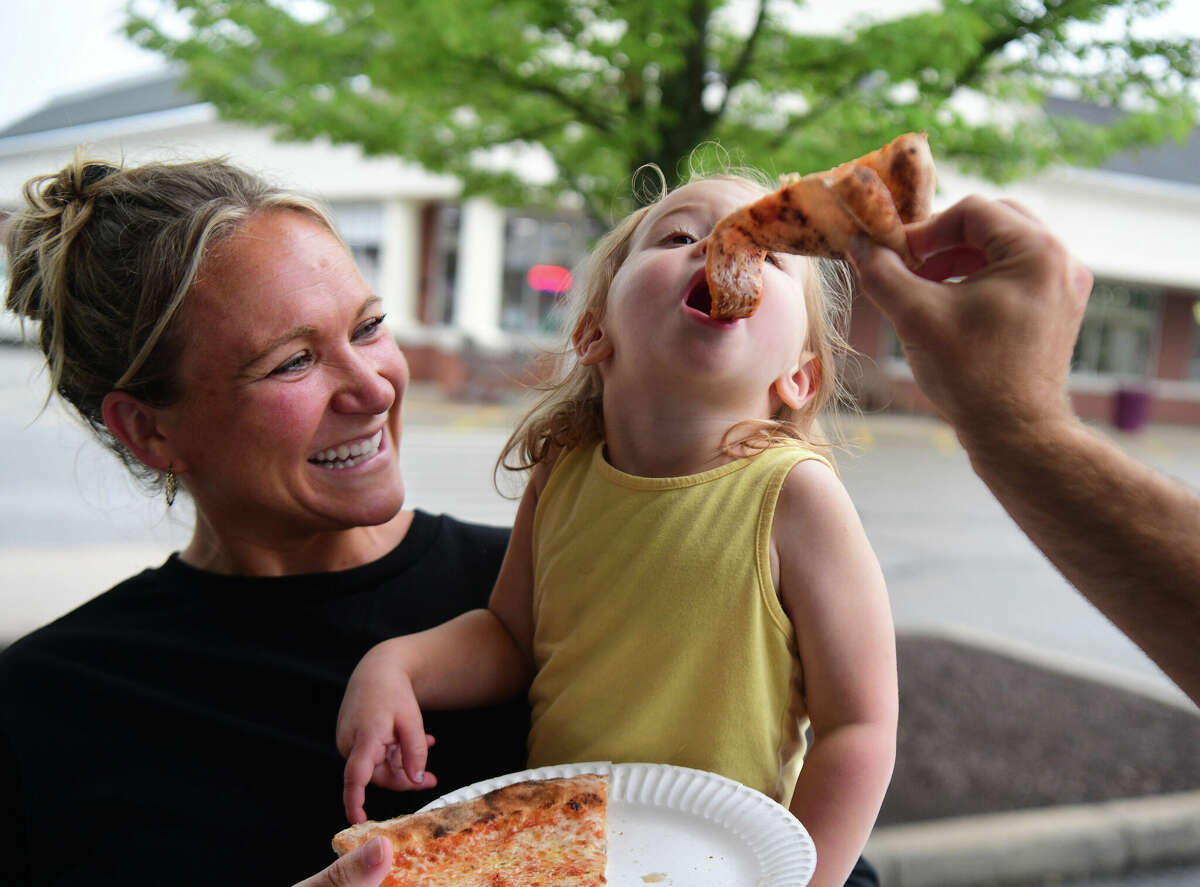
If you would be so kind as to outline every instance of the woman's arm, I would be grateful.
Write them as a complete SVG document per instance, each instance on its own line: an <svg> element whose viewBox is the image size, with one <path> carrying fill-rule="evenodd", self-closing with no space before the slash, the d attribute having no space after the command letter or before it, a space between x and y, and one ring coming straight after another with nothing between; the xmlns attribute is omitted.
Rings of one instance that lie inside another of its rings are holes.
<svg viewBox="0 0 1200 887"><path fill-rule="evenodd" d="M782 602L795 628L813 739L789 806L816 842L818 866L810 887L841 887L859 857L876 819L894 766L898 699L894 632L884 579L848 494L831 470L817 461L799 463L786 478L777 506L772 536L779 561L779 588Z"/></svg>

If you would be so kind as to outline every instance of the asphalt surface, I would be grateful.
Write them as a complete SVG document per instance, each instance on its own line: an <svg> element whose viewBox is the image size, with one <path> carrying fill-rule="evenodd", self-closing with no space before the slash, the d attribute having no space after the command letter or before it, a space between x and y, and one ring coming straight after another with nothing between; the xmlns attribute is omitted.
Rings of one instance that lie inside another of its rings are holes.
<svg viewBox="0 0 1200 887"><path fill-rule="evenodd" d="M1200 788L1200 722L1195 709L1139 650L1072 591L991 499L946 426L928 418L882 415L846 419L843 427L850 448L838 461L888 580L900 640L901 726L896 774L881 817L880 833L912 827L928 835L981 814L1095 807L1115 799L1167 797ZM183 498L170 511L138 490L121 468L54 404L39 416L46 383L37 374L38 356L29 349L0 346L0 447L11 456L0 467L0 645L52 618L147 564L157 563L186 541L191 515ZM402 461L410 505L497 524L510 523L517 504L494 489L492 464L522 404L516 402L488 405L449 402L433 387L416 385L406 400ZM895 886L1076 883L1090 887L1179 887L1200 885L1200 868L1170 868L1175 863L1200 864L1200 839L1194 857L1112 862L1120 870L1091 872L1081 881L1054 866L1055 850L1035 878L961 881L940 874L922 882L913 867L886 882ZM1194 487L1200 487L1200 429L1154 427L1132 437L1100 429L1140 458ZM1105 841L1121 840L1096 831L1083 855L1100 861ZM501 479L506 493L518 493L519 481Z"/></svg>

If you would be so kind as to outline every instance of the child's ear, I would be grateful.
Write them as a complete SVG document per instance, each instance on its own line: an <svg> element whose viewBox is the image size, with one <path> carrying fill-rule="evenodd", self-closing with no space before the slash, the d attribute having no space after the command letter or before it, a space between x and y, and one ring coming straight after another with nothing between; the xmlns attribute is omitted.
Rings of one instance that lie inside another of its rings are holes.
<svg viewBox="0 0 1200 887"><path fill-rule="evenodd" d="M102 402L102 416L109 431L141 462L149 467L162 471L170 469L180 474L187 469L174 454L167 436L163 430L160 411L125 392L117 391L108 394Z"/></svg>
<svg viewBox="0 0 1200 887"><path fill-rule="evenodd" d="M820 376L820 362L817 356L806 352L791 373L783 373L773 384L773 390L782 402L794 410L799 410L815 395Z"/></svg>
<svg viewBox="0 0 1200 887"><path fill-rule="evenodd" d="M597 365L608 359L613 351L612 345L593 312L588 309L580 319L571 335L572 343L582 365Z"/></svg>

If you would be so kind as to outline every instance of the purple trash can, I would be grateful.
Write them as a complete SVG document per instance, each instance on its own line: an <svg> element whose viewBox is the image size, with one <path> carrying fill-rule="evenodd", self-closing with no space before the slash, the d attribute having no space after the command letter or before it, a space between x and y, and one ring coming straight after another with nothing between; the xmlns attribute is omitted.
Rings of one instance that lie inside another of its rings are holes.
<svg viewBox="0 0 1200 887"><path fill-rule="evenodd" d="M1149 392L1145 388L1137 387L1123 387L1118 389L1115 396L1113 422L1119 430L1132 432L1141 430L1147 422L1150 400Z"/></svg>

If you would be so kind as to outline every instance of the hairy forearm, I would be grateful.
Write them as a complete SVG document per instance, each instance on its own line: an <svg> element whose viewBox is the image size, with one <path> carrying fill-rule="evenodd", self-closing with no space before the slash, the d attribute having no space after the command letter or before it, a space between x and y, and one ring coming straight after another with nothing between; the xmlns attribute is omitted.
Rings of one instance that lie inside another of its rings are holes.
<svg viewBox="0 0 1200 887"><path fill-rule="evenodd" d="M396 664L409 674L417 700L423 708L434 710L479 706L508 699L526 689L532 674L531 665L501 622L489 610L481 609L468 612L435 628L394 640L405 645L396 651Z"/></svg>
<svg viewBox="0 0 1200 887"><path fill-rule="evenodd" d="M1021 528L1079 591L1119 628L1131 637L1195 701L1200 703L1200 653L1195 640L1200 634L1200 497L1174 481L1146 467L1071 417L999 434L960 435L977 473Z"/></svg>
<svg viewBox="0 0 1200 887"><path fill-rule="evenodd" d="M817 849L817 868L809 887L841 887L861 853L873 827L890 780L895 759L895 724L857 723L839 727L816 737L807 755L789 808L812 837Z"/></svg>

